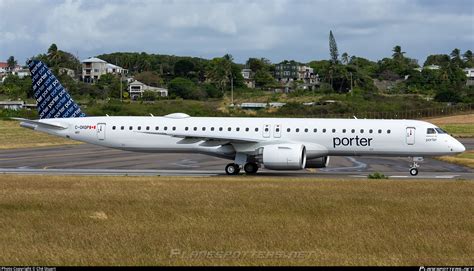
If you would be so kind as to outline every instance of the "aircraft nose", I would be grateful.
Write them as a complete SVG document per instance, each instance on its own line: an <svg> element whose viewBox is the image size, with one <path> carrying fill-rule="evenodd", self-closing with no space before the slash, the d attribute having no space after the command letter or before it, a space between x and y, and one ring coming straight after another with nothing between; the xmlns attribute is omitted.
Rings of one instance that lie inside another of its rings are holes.
<svg viewBox="0 0 474 271"><path fill-rule="evenodd" d="M452 151L456 153L461 153L465 151L466 150L464 145L457 140L453 140L455 141L452 147Z"/></svg>

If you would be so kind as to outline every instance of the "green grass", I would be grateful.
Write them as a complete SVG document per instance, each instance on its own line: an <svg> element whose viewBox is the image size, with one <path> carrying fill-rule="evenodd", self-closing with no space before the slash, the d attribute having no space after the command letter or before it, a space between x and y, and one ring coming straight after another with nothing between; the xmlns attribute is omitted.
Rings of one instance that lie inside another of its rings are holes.
<svg viewBox="0 0 474 271"><path fill-rule="evenodd" d="M441 125L441 128L445 130L450 134L456 137L474 137L474 124L444 124L446 125Z"/></svg>
<svg viewBox="0 0 474 271"><path fill-rule="evenodd" d="M43 133L20 127L19 122L15 121L0 120L0 149L28 148L33 147L38 147L51 146L71 144L80 144L80 142L70 140L53 136Z"/></svg>
<svg viewBox="0 0 474 271"><path fill-rule="evenodd" d="M470 181L416 180L341 180L264 178L252 177L240 178L98 177L16 176L2 175L0 181L0 265L264 265L470 265L474 260L474 183ZM308 253L303 258L262 258L257 253ZM179 252L191 257L193 252L200 252L201 257L188 258L174 257L171 252ZM231 252L241 252L245 257L216 257ZM204 251L213 253L214 257L202 257Z"/></svg>

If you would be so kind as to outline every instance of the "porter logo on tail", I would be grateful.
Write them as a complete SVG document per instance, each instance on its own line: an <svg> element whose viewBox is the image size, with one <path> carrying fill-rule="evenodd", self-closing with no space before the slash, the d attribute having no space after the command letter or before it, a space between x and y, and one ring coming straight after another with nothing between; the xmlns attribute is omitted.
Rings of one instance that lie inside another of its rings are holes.
<svg viewBox="0 0 474 271"><path fill-rule="evenodd" d="M33 85L32 86L35 98L38 104L37 108L38 110L40 119L57 118L64 118L85 117L85 114L81 110L79 106L75 103L66 90L57 79L51 71L42 61L32 60L28 64L31 73Z"/></svg>

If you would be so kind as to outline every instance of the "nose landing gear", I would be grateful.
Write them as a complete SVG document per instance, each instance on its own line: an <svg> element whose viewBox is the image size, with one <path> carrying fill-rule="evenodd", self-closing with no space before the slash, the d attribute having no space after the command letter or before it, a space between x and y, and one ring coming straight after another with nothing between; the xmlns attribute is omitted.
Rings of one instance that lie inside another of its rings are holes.
<svg viewBox="0 0 474 271"><path fill-rule="evenodd" d="M417 163L423 161L423 157L410 157L411 162L410 167L410 168L409 172L411 176L415 176L418 175L418 168L421 166Z"/></svg>

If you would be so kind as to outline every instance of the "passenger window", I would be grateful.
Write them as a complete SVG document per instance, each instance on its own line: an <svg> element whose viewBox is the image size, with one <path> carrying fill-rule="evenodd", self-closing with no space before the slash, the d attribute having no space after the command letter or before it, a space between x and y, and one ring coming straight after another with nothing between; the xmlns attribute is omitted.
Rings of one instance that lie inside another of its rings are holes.
<svg viewBox="0 0 474 271"><path fill-rule="evenodd" d="M280 129L278 128L276 128L276 132L279 133L280 131Z"/></svg>
<svg viewBox="0 0 474 271"><path fill-rule="evenodd" d="M116 126L114 126L113 125L112 130L115 130L116 128Z"/></svg>
<svg viewBox="0 0 474 271"><path fill-rule="evenodd" d="M343 129L342 132L345 133L346 133L346 129Z"/></svg>
<svg viewBox="0 0 474 271"><path fill-rule="evenodd" d="M172 127L172 130L175 131L176 129L176 127Z"/></svg>
<svg viewBox="0 0 474 271"><path fill-rule="evenodd" d="M206 127L202 127L202 131L206 131Z"/></svg>
<svg viewBox="0 0 474 271"><path fill-rule="evenodd" d="M216 129L213 127L211 127L211 131L214 131Z"/></svg>
<svg viewBox="0 0 474 271"><path fill-rule="evenodd" d="M391 132L391 130L387 130L387 134L390 134Z"/></svg>
<svg viewBox="0 0 474 271"><path fill-rule="evenodd" d="M165 132L167 129L166 125L164 128Z"/></svg>
<svg viewBox="0 0 474 271"><path fill-rule="evenodd" d="M369 133L372 134L373 132L372 128L371 130L370 128Z"/></svg>
<svg viewBox="0 0 474 271"><path fill-rule="evenodd" d="M317 131L316 127L313 131L315 134Z"/></svg>
<svg viewBox="0 0 474 271"><path fill-rule="evenodd" d="M237 132L241 130L240 129L238 126L236 129Z"/></svg>
<svg viewBox="0 0 474 271"><path fill-rule="evenodd" d="M381 134L382 132L381 128L380 130L379 128L378 133Z"/></svg>
<svg viewBox="0 0 474 271"><path fill-rule="evenodd" d="M248 126L245 130L247 133L249 130Z"/></svg>
<svg viewBox="0 0 474 271"><path fill-rule="evenodd" d="M291 132L291 129L289 128L287 128L287 132Z"/></svg>
<svg viewBox="0 0 474 271"><path fill-rule="evenodd" d="M149 131L150 129L149 125L148 127L147 125L146 130Z"/></svg>
<svg viewBox="0 0 474 271"><path fill-rule="evenodd" d="M258 132L260 130L257 128L255 128L255 132Z"/></svg>
<svg viewBox="0 0 474 271"><path fill-rule="evenodd" d="M326 129L323 129L322 132L325 133L326 133Z"/></svg>
<svg viewBox="0 0 474 271"><path fill-rule="evenodd" d="M228 131L231 131L233 129L230 127L228 127Z"/></svg>
<svg viewBox="0 0 474 271"><path fill-rule="evenodd" d="M221 127L219 127L219 131L223 131L223 128Z"/></svg>
<svg viewBox="0 0 474 271"><path fill-rule="evenodd" d="M157 126L156 125L155 130L159 130L159 127Z"/></svg>
<svg viewBox="0 0 474 271"><path fill-rule="evenodd" d="M133 127L131 126L130 125L129 130L133 130Z"/></svg>
<svg viewBox="0 0 474 271"><path fill-rule="evenodd" d="M336 131L336 129L332 129L332 133L335 133Z"/></svg>
<svg viewBox="0 0 474 271"><path fill-rule="evenodd" d="M298 128L296 128L296 132L298 133L300 129Z"/></svg>
<svg viewBox="0 0 474 271"><path fill-rule="evenodd" d="M141 130L141 126L138 126L138 130L140 131Z"/></svg>
<svg viewBox="0 0 474 271"><path fill-rule="evenodd" d="M265 132L268 132L270 130L267 128L265 128Z"/></svg>
<svg viewBox="0 0 474 271"><path fill-rule="evenodd" d="M124 126L121 126L121 130L124 130Z"/></svg>
<svg viewBox="0 0 474 271"><path fill-rule="evenodd" d="M188 131L189 129L189 127L185 127L185 131Z"/></svg>
<svg viewBox="0 0 474 271"><path fill-rule="evenodd" d="M360 132L362 135L364 133L364 129L361 129Z"/></svg>
<svg viewBox="0 0 474 271"><path fill-rule="evenodd" d="M305 128L305 132L307 133L309 131L308 128Z"/></svg>
<svg viewBox="0 0 474 271"><path fill-rule="evenodd" d="M194 127L193 130L196 131L197 131L197 127Z"/></svg>
<svg viewBox="0 0 474 271"><path fill-rule="evenodd" d="M352 128L351 133L355 133L355 129L353 129Z"/></svg>
<svg viewBox="0 0 474 271"><path fill-rule="evenodd" d="M436 132L434 128L428 128L427 130L427 134L436 134Z"/></svg>

